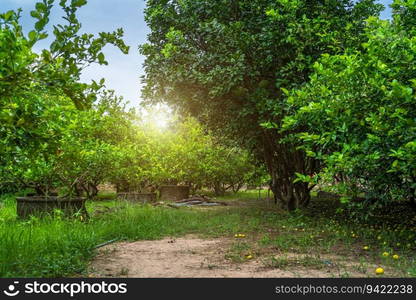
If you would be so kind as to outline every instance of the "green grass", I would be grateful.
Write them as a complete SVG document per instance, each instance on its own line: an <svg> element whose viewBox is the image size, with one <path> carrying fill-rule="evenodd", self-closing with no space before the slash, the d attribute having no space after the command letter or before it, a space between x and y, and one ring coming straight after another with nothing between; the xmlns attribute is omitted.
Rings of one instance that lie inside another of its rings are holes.
<svg viewBox="0 0 416 300"><path fill-rule="evenodd" d="M274 257L270 257L263 262L265 266L270 268L287 269L291 267L300 267L312 269L321 269L325 267L325 261L315 256L310 256L306 255L306 256L290 258L286 256Z"/></svg>
<svg viewBox="0 0 416 300"><path fill-rule="evenodd" d="M94 254L94 246L112 239L139 240L148 240L157 239L167 236L176 236L188 233L198 233L208 236L220 236L248 229L238 210L228 210L224 211L212 210L203 211L196 209L176 209L147 206L134 206L123 203L121 209L91 218L88 222L84 222L77 218L73 219L62 219L59 215L39 219L34 217L28 220L16 220L14 196L3 197L4 206L0 211L0 277L45 277L68 276L85 271L86 264ZM110 208L120 206L119 202L112 201L106 202L88 203L87 207L90 213L103 206Z"/></svg>
<svg viewBox="0 0 416 300"><path fill-rule="evenodd" d="M236 262L239 263L244 261L246 256L250 254L251 254L251 246L249 243L242 241L238 241L233 244L232 245L228 252L225 254L225 258L231 260L232 262Z"/></svg>
<svg viewBox="0 0 416 300"><path fill-rule="evenodd" d="M117 194L114 192L102 192L97 195L95 200L99 201L102 200L115 200L117 198Z"/></svg>
<svg viewBox="0 0 416 300"><path fill-rule="evenodd" d="M97 245L113 239L128 240L147 240L158 239L168 236L179 236L192 233L205 237L226 237L234 241L225 257L236 263L245 263L247 254L252 254L256 258L276 257L265 264L271 267L282 267L301 266L305 268L322 266L321 256L333 253L355 260L358 264L355 268L364 272L365 266L373 263L386 268L386 276L416 276L415 252L416 248L415 229L411 214L408 218L401 215L398 222L391 223L389 214L377 216L367 222L353 220L336 206L327 201L314 201L310 208L292 213L281 211L269 202L257 200L257 191L247 191L236 194L217 198L233 205L210 208L172 208L145 206L134 206L112 200L92 202L88 203L87 208L92 217L86 222L79 219L62 219L59 214L41 219L34 217L27 220L17 220L14 196L1 196L0 202L0 277L57 277L84 274L89 260L96 254L94 249ZM288 254L301 255L301 259L291 261L284 257ZM244 233L247 237L239 239L234 238L235 233ZM401 257L397 260L392 259L392 254L397 254ZM390 254L387 258L380 254L386 251ZM362 250L365 245L370 246L369 250Z"/></svg>

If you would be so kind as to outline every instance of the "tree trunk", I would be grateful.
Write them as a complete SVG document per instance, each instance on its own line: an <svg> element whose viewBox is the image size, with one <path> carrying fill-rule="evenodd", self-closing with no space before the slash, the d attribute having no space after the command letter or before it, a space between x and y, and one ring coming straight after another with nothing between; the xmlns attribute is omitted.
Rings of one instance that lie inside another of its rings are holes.
<svg viewBox="0 0 416 300"><path fill-rule="evenodd" d="M274 194L275 203L281 207L290 211L307 206L310 201L310 190L308 183L298 182L294 183L296 177L296 173L307 174L313 174L316 170L317 164L313 159L309 158L301 151L295 148L297 146L287 143L278 143L280 139L278 135L269 131L264 131L263 142L263 152L265 162L272 179L270 184L270 188Z"/></svg>
<svg viewBox="0 0 416 300"><path fill-rule="evenodd" d="M221 183L219 182L215 182L213 188L214 188L214 192L215 196L221 196L225 194L224 188L223 187Z"/></svg>

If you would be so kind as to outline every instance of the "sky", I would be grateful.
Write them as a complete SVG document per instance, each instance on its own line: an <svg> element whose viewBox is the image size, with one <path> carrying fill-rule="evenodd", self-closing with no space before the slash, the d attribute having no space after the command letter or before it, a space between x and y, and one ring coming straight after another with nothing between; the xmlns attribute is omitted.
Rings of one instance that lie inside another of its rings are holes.
<svg viewBox="0 0 416 300"><path fill-rule="evenodd" d="M123 96L125 100L129 101L131 106L138 107L140 102L140 95L141 85L140 78L144 73L142 66L145 58L138 53L138 46L146 42L146 38L149 30L144 20L144 16L145 0L88 0L88 4L80 9L78 13L78 17L82 24L82 32L96 33L103 31L112 31L120 27L124 29L125 33L124 39L126 44L130 46L130 51L128 55L122 54L119 50L112 46L107 46L104 52L109 65L105 66L93 65L86 69L83 74L81 79L85 82L90 82L91 79L98 80L102 78L106 78L106 87L110 89L114 89L118 95ZM0 12L21 8L23 9L22 20L23 27L26 32L30 31L34 24L33 20L30 16L30 12L34 7L36 0L0 0ZM56 6L52 11L50 18L50 24L56 24L61 22L62 13ZM393 0L379 0L386 8L381 17L385 19L389 17L391 12L388 6ZM35 49L37 51L48 47L51 39L47 39L36 44Z"/></svg>

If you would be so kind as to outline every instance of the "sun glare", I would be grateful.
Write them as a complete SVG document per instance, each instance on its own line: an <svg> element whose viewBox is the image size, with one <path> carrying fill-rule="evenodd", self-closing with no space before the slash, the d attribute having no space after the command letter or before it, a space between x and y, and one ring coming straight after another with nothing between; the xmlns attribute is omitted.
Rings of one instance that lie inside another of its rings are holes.
<svg viewBox="0 0 416 300"><path fill-rule="evenodd" d="M169 125L169 124L172 119L172 113L171 113L169 108L167 107L158 107L157 109L147 110L144 114L144 120L146 120L150 126L155 127L161 130L162 130L166 129Z"/></svg>
<svg viewBox="0 0 416 300"><path fill-rule="evenodd" d="M154 116L154 120L153 121L156 127L160 129L164 129L168 126L169 120L168 116L165 114L158 114Z"/></svg>

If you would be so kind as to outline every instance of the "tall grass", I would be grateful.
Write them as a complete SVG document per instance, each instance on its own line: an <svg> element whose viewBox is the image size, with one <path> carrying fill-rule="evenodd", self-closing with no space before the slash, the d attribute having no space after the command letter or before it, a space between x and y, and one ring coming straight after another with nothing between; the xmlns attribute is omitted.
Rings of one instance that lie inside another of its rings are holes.
<svg viewBox="0 0 416 300"><path fill-rule="evenodd" d="M88 262L95 254L95 246L113 239L128 240L149 240L162 238L166 236L179 236L187 233L214 237L227 236L233 238L235 233L244 233L248 236L243 242L261 252L258 248L266 248L287 252L315 254L336 252L345 256L358 255L362 258L401 270L407 276L416 276L416 261L414 257L416 246L416 227L410 223L404 223L404 217L400 227L393 227L383 215L374 217L383 225L373 225L352 220L343 213L336 213L337 207L332 208L325 202L314 201L312 206L306 210L292 213L280 211L268 201L258 201L257 191L233 194L218 199L234 204L229 206L214 208L183 208L179 209L136 205L122 205L115 201L103 201L88 203L88 209L92 217L87 221L76 218L70 219L62 218L60 214L39 219L35 217L25 220L17 220L16 214L15 196L0 196L0 277L56 277L81 275L86 271ZM399 261L381 259L381 252L398 253L401 257ZM370 245L370 251L362 252L363 245ZM232 255L241 258L240 251ZM234 203L235 198L243 201Z"/></svg>
<svg viewBox="0 0 416 300"><path fill-rule="evenodd" d="M54 277L67 276L84 272L88 261L94 254L94 248L99 244L113 239L144 240L158 239L164 236L175 236L186 233L199 233L213 235L219 235L229 232L236 232L242 229L244 224L238 211L205 211L189 209L184 210L146 206L126 206L114 212L91 218L88 222L84 222L77 218L73 219L65 219L58 215L42 218L33 217L27 220L16 220L14 197L8 197L3 201L4 206L0 211L0 277Z"/></svg>

